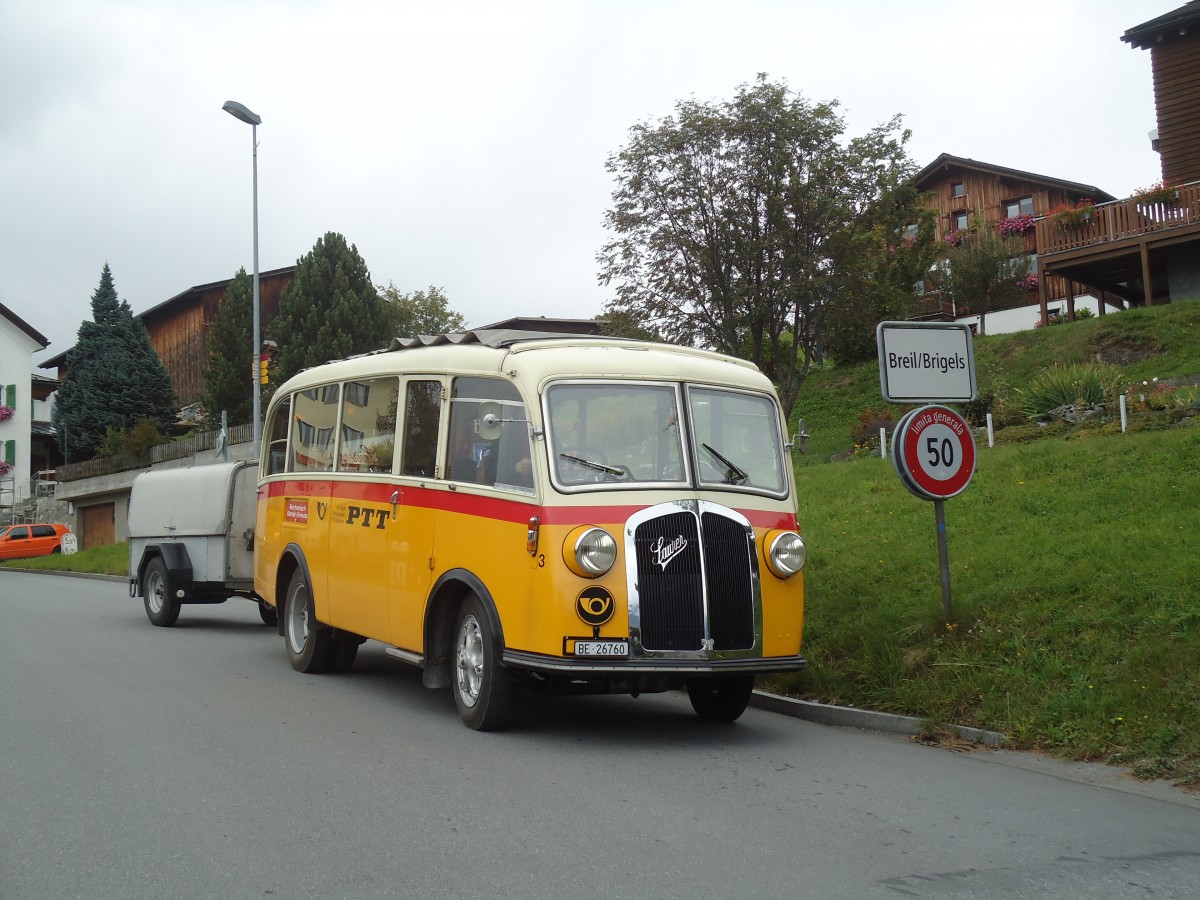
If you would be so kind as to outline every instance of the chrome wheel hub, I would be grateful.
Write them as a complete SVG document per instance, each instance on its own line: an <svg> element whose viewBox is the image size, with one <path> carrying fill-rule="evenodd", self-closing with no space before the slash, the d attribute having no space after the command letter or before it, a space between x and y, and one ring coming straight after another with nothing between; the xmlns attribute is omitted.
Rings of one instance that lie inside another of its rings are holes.
<svg viewBox="0 0 1200 900"><path fill-rule="evenodd" d="M462 621L457 638L455 663L457 691L462 702L468 707L474 707L479 700L485 655L482 635L478 621L473 615L468 615Z"/></svg>

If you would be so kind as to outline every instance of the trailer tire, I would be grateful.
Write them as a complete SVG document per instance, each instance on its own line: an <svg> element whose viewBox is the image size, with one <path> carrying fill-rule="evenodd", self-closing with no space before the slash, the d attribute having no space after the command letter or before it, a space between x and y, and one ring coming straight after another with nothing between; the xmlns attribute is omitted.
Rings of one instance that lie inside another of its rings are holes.
<svg viewBox="0 0 1200 900"><path fill-rule="evenodd" d="M311 592L303 571L299 568L292 574L286 594L284 609L284 639L292 668L305 673L319 673L327 671L331 636L330 629L316 620Z"/></svg>
<svg viewBox="0 0 1200 900"><path fill-rule="evenodd" d="M142 578L142 592L146 614L152 624L162 627L171 627L177 622L181 605L179 599L171 595L168 585L166 565L161 557L155 556L146 563Z"/></svg>

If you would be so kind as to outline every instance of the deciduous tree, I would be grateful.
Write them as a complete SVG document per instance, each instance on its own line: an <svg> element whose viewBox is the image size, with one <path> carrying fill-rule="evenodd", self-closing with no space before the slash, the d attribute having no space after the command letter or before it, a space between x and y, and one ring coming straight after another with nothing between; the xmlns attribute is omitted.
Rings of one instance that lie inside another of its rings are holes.
<svg viewBox="0 0 1200 900"><path fill-rule="evenodd" d="M390 319L392 336L408 337L420 335L433 335L458 332L465 329L466 322L463 316L450 308L448 301L441 288L431 285L427 291L419 290L409 293L401 293L394 283L389 282L387 286L378 289Z"/></svg>
<svg viewBox="0 0 1200 900"><path fill-rule="evenodd" d="M827 332L830 311L854 284L855 255L862 252L863 234L875 226L880 199L903 183L914 170L903 150L908 137L897 117L857 138L848 139L836 103L811 103L762 75L753 85L742 85L732 100L720 103L679 102L673 115L656 124L635 124L625 147L606 161L618 184L604 222L614 235L599 252L600 282L617 288L606 310L627 314L642 326L678 343L704 345L754 361L777 383L784 406L789 413Z"/></svg>
<svg viewBox="0 0 1200 900"><path fill-rule="evenodd" d="M985 318L987 313L1019 305L1027 295L1027 290L1020 282L1028 275L1030 264L1022 236L1003 237L981 220L973 221L971 232L956 245L947 250L944 264L935 270L935 283L938 289L953 302L953 309L958 316L977 313L980 317L979 334L986 334Z"/></svg>

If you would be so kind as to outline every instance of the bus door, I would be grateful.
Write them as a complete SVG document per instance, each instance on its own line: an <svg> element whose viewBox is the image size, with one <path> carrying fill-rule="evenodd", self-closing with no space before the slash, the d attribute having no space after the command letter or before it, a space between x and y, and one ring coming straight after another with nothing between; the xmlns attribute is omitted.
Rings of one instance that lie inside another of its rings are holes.
<svg viewBox="0 0 1200 900"><path fill-rule="evenodd" d="M390 496L394 488L395 435L401 380L394 375L356 379L342 384L342 403L335 468L337 475L334 492L325 515L329 532L329 585L330 623L339 628L381 641L389 641L391 626L386 586L392 519Z"/></svg>
<svg viewBox="0 0 1200 900"><path fill-rule="evenodd" d="M387 526L387 601L391 618L390 643L413 652L423 652L423 622L425 602L432 582L432 558L437 517L437 501L442 492L432 486L437 478L438 440L443 405L444 381L427 375L402 380L403 406L397 434L399 442L398 477L392 479L388 503L389 520Z"/></svg>

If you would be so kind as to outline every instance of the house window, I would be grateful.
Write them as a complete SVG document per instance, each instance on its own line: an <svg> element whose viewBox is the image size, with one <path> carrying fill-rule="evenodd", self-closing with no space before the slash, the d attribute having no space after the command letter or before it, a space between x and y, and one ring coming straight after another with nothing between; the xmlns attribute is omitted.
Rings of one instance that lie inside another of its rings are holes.
<svg viewBox="0 0 1200 900"><path fill-rule="evenodd" d="M1004 218L1013 218L1020 215L1032 215L1034 211L1033 197L1031 195L1011 200L1005 201L1004 206Z"/></svg>
<svg viewBox="0 0 1200 900"><path fill-rule="evenodd" d="M969 227L969 216L967 210L960 210L951 214L951 222L953 230L967 230Z"/></svg>
<svg viewBox="0 0 1200 900"><path fill-rule="evenodd" d="M904 237L908 240L917 240L919 233L919 226L916 224L907 224L904 229Z"/></svg>
<svg viewBox="0 0 1200 900"><path fill-rule="evenodd" d="M951 196L954 198L960 198L965 197L965 184L962 182L957 182L952 184L951 191Z"/></svg>

